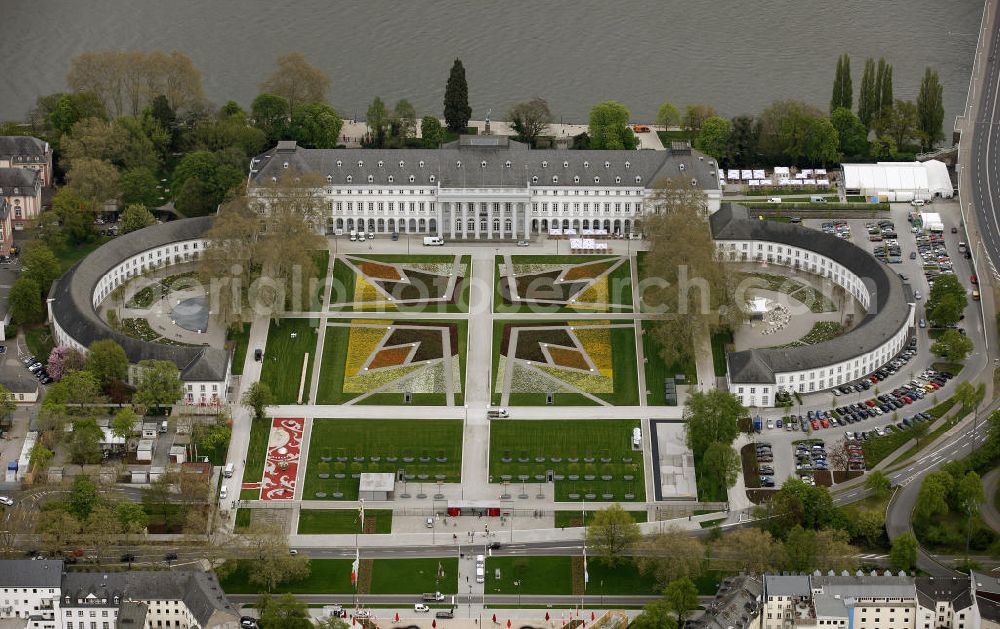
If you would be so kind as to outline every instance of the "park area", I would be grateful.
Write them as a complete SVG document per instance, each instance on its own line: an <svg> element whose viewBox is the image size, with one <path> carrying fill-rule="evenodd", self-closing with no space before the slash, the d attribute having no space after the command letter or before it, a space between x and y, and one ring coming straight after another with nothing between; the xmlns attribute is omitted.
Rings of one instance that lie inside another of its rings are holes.
<svg viewBox="0 0 1000 629"><path fill-rule="evenodd" d="M338 257L334 264L330 309L334 311L451 312L467 312L471 256L427 255L372 255L347 255Z"/></svg>
<svg viewBox="0 0 1000 629"><path fill-rule="evenodd" d="M298 529L298 534L387 534L391 532L392 520L392 509L365 509L364 529L362 530L359 509L302 509L299 516Z"/></svg>
<svg viewBox="0 0 1000 629"><path fill-rule="evenodd" d="M632 430L640 425L638 420L539 420L493 422L491 426L489 472L494 482L525 483L545 483L550 469L553 473L556 501L634 501L645 499L642 452L631 449Z"/></svg>
<svg viewBox="0 0 1000 629"><path fill-rule="evenodd" d="M657 594L655 581L651 575L642 575L633 561L623 561L612 568L596 557L588 557L587 568L589 580L584 593L583 556L533 556L529 557L491 557L487 559L487 578L485 589L487 594L562 595L630 595ZM499 580L495 576L498 569L500 574Z"/></svg>
<svg viewBox="0 0 1000 629"><path fill-rule="evenodd" d="M558 405L639 405L634 324L628 321L580 320L571 322L532 322L494 321L492 380L493 403L505 406L538 406L546 404L548 395L552 394L552 403Z"/></svg>
<svg viewBox="0 0 1000 629"><path fill-rule="evenodd" d="M262 363L261 380L270 387L276 404L287 404L307 402L314 354L317 342L317 320L292 318L271 321ZM300 401L300 385L302 398Z"/></svg>
<svg viewBox="0 0 1000 629"><path fill-rule="evenodd" d="M414 594L439 591L446 594L457 593L458 558L426 558L422 559L387 559L361 560L357 588L359 594ZM352 559L312 559L309 564L311 573L307 577L282 583L271 593L320 594L349 594L355 592L351 580L351 569ZM237 567L219 581L226 594L258 594L262 587L249 581L249 574L252 564L248 561L241 561Z"/></svg>
<svg viewBox="0 0 1000 629"><path fill-rule="evenodd" d="M494 311L500 313L528 312L633 312L631 265L627 257L598 255L532 255L528 256L496 256Z"/></svg>
<svg viewBox="0 0 1000 629"><path fill-rule="evenodd" d="M409 483L415 491L428 490L437 482L459 482L461 473L462 440L463 426L461 420L369 420L316 419L313 424L302 496L306 499L339 500L357 500L360 473L394 473L404 470L403 492Z"/></svg>
<svg viewBox="0 0 1000 629"><path fill-rule="evenodd" d="M467 321L441 321L354 319L331 322L326 333L316 404L358 404L403 405L409 393L411 403L417 405L464 405L465 362L467 338Z"/></svg>

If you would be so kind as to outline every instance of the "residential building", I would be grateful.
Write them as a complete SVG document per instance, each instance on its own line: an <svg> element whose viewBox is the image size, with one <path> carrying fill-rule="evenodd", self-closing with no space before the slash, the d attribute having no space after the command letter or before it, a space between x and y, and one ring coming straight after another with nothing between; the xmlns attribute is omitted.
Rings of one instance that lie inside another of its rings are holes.
<svg viewBox="0 0 1000 629"><path fill-rule="evenodd" d="M723 579L715 598L705 606L705 612L696 618L688 621L685 626L691 629L746 629L759 626L760 604L763 585L761 578L753 575L739 575Z"/></svg>
<svg viewBox="0 0 1000 629"><path fill-rule="evenodd" d="M972 581L973 610L975 614L975 622L972 626L976 626L985 629L1000 629L1000 578L990 574L972 572Z"/></svg>
<svg viewBox="0 0 1000 629"><path fill-rule="evenodd" d="M0 618L27 619L26 628L31 629L57 629L61 626L58 619L63 562L47 560L7 560L0 562Z"/></svg>
<svg viewBox="0 0 1000 629"><path fill-rule="evenodd" d="M249 180L249 193L264 197L267 185L289 175L311 173L326 181L321 193L328 206L326 229L332 232L416 233L454 239L494 240L527 238L534 234L623 236L640 231L642 218L656 182L666 177L683 177L707 193L710 211L718 208L721 197L716 161L692 149L685 143L676 143L664 151L531 150L528 145L500 136L465 136L438 149L304 149L294 141L281 141L275 148L251 160Z"/></svg>
<svg viewBox="0 0 1000 629"><path fill-rule="evenodd" d="M18 168L33 171L39 173L42 187L49 187L53 186L53 154L51 146L45 141L29 136L0 136L0 168Z"/></svg>
<svg viewBox="0 0 1000 629"><path fill-rule="evenodd" d="M29 220L36 219L42 210L41 177L38 171L27 170L19 168L0 168L0 198L6 199L8 205L9 219L14 229L21 230Z"/></svg>

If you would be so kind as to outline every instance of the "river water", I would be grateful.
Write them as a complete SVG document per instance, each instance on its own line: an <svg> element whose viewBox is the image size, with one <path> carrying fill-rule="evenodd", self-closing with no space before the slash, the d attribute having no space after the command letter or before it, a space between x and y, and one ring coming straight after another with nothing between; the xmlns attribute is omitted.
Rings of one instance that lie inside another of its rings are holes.
<svg viewBox="0 0 1000 629"><path fill-rule="evenodd" d="M0 119L21 118L39 95L63 90L69 61L78 52L102 48L177 49L188 53L203 73L207 96L218 104L231 98L247 106L279 54L299 50L333 78L330 101L346 117L361 117L376 94L390 104L406 96L421 114L441 114L444 85L453 59L460 56L466 68L474 119L481 119L490 108L499 120L512 102L536 96L546 97L557 119L584 121L591 105L605 99L618 99L631 109L634 120L651 120L662 100L709 103L722 114L757 113L775 98L797 98L827 107L837 54L851 53L855 92L859 86L864 57L884 55L894 66L896 98L915 98L925 65L938 68L944 87L947 131L964 106L983 5L983 0L718 0L622 0L614 3L585 0L209 0L0 0Z"/></svg>

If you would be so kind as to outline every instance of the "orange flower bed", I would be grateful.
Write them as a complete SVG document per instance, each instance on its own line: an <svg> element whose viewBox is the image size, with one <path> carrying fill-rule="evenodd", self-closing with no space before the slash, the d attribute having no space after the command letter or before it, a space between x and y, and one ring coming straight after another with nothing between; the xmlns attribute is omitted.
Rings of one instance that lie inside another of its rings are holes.
<svg viewBox="0 0 1000 629"><path fill-rule="evenodd" d="M584 370L588 370L589 366L582 355L576 350L567 349L549 346L548 351L554 364L558 366Z"/></svg>
<svg viewBox="0 0 1000 629"><path fill-rule="evenodd" d="M395 267L387 265L370 262L361 262L358 266L362 273L371 278L387 280L400 280L401 278Z"/></svg>
<svg viewBox="0 0 1000 629"><path fill-rule="evenodd" d="M398 366L403 364L412 349L408 347L398 347L396 348L384 349L377 353L369 365L370 369L386 367Z"/></svg>
<svg viewBox="0 0 1000 629"><path fill-rule="evenodd" d="M610 267L610 263L604 262L600 262L573 267L567 270L563 278L566 281L573 281L587 279L591 279L606 271Z"/></svg>

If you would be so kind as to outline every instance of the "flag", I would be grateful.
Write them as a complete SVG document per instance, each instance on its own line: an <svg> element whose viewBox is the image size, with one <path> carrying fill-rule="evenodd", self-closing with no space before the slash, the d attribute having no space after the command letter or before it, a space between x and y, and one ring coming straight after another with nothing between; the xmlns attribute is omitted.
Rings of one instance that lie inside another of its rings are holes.
<svg viewBox="0 0 1000 629"><path fill-rule="evenodd" d="M360 528L363 533L364 531L364 523L365 519L364 508L364 500L360 498L359 503L359 512Z"/></svg>
<svg viewBox="0 0 1000 629"><path fill-rule="evenodd" d="M583 549L583 558L584 578L584 582L585 590L589 580L589 575L587 567L587 560L586 547L584 544Z"/></svg>
<svg viewBox="0 0 1000 629"><path fill-rule="evenodd" d="M356 548L356 555L355 559L352 564L351 575L351 579L352 585L356 590L358 577L359 567L359 550L360 549Z"/></svg>

